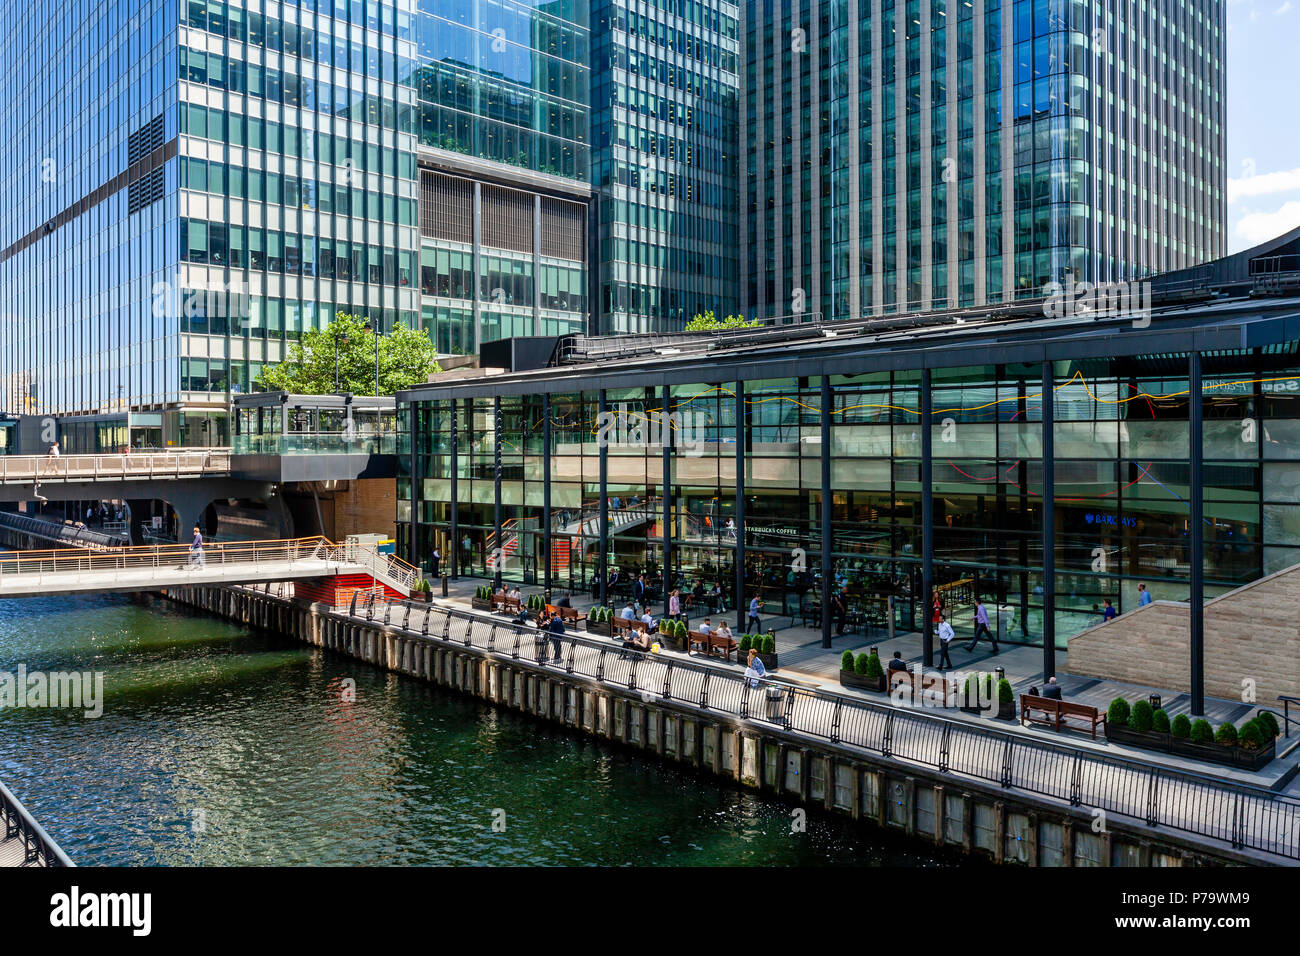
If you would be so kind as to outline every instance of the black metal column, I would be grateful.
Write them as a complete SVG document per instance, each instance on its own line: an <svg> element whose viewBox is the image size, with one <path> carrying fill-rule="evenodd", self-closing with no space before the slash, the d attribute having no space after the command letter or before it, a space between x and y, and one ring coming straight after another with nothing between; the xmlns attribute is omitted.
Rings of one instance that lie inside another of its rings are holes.
<svg viewBox="0 0 1300 956"><path fill-rule="evenodd" d="M1044 362L1042 368L1042 393L1041 397L1043 485L1042 492L1042 558L1043 592L1042 627L1044 680L1055 675L1055 601L1056 591L1055 568L1054 469L1054 366L1052 362Z"/></svg>
<svg viewBox="0 0 1300 956"><path fill-rule="evenodd" d="M662 389L661 433L662 465L663 523L662 537L663 545L663 590L664 616L668 616L670 596L672 588L672 458L674 442L673 430L671 426L671 387L665 384ZM683 427L679 421L678 427Z"/></svg>
<svg viewBox="0 0 1300 956"><path fill-rule="evenodd" d="M407 561L417 568L421 567L419 540L420 478L418 473L419 451L422 438L420 426L421 414L421 403L414 401L409 405L409 430L410 452L409 475L410 507L408 518L408 550Z"/></svg>
<svg viewBox="0 0 1300 956"><path fill-rule="evenodd" d="M450 496L449 506L450 520L450 545L448 558L450 562L450 577L454 580L458 578L460 567L460 543L458 529L458 480L459 462L458 447L459 443L457 399L450 399Z"/></svg>
<svg viewBox="0 0 1300 956"><path fill-rule="evenodd" d="M931 369L922 369L919 419L921 450L921 487L922 565L923 664L927 667L933 666L935 627L933 619L934 586L933 571L933 506L932 483L932 422Z"/></svg>
<svg viewBox="0 0 1300 956"><path fill-rule="evenodd" d="M735 467L736 471L735 524L735 545L734 568L737 627L738 633L744 633L745 623L744 591L745 579L745 508L746 484L745 480L747 424L744 381L737 381L735 392Z"/></svg>
<svg viewBox="0 0 1300 956"><path fill-rule="evenodd" d="M1203 458L1203 426L1202 364L1200 353L1193 351L1189 357L1189 467L1190 471L1189 506L1189 524L1190 572L1189 577L1190 713L1198 716L1204 714L1204 588L1203 575L1204 553L1203 490L1202 468Z"/></svg>
<svg viewBox="0 0 1300 956"><path fill-rule="evenodd" d="M834 580L832 561L831 439L831 409L832 395L829 375L822 375L821 380L820 456L821 534L821 616L822 646L829 649L832 645L832 613L831 608Z"/></svg>
<svg viewBox="0 0 1300 956"><path fill-rule="evenodd" d="M500 588L503 580L502 568L504 553L502 542L502 494L501 490L502 464L501 444L502 438L502 417L500 396L496 396L493 401L494 471L494 545L490 558L493 564L493 577L495 587Z"/></svg>
<svg viewBox="0 0 1300 956"><path fill-rule="evenodd" d="M551 603L552 579L552 545L551 470L550 466L552 454L550 394L543 394L542 412L543 416L543 449L542 453L543 491L543 537L544 559L544 580L543 584L547 603Z"/></svg>
<svg viewBox="0 0 1300 956"><path fill-rule="evenodd" d="M608 604L608 581L606 547L608 536L608 433L609 429L606 420L608 413L606 389L599 390L597 428L599 463L599 493L598 550L597 569L599 588L599 602L603 606Z"/></svg>

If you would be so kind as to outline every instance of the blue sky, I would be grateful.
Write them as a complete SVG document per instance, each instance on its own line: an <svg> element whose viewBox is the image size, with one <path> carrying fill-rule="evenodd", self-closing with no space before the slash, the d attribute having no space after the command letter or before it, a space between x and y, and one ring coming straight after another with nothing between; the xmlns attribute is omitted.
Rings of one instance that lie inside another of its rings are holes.
<svg viewBox="0 0 1300 956"><path fill-rule="evenodd" d="M1228 251L1237 252L1300 225L1300 0L1227 0L1227 113Z"/></svg>

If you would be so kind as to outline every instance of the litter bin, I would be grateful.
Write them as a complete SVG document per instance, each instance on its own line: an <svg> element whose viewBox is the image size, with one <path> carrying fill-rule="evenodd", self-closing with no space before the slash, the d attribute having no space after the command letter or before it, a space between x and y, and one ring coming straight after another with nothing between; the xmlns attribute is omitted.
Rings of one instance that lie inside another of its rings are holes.
<svg viewBox="0 0 1300 956"><path fill-rule="evenodd" d="M778 722L784 722L784 712L785 690L780 686L768 684L762 687L765 697L765 715L768 720Z"/></svg>
<svg viewBox="0 0 1300 956"><path fill-rule="evenodd" d="M1003 642L1007 640L1013 626L1015 617L1015 611L1014 607L1007 605L1000 605L997 610L997 635L999 642Z"/></svg>

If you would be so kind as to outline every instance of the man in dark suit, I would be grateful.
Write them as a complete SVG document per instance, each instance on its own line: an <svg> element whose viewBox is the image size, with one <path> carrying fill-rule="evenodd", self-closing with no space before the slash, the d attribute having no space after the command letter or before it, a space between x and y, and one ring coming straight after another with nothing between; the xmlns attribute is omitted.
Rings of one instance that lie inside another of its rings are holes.
<svg viewBox="0 0 1300 956"><path fill-rule="evenodd" d="M903 659L900 651L895 651L891 660L889 661L887 669L892 671L897 670L906 670L907 666Z"/></svg>
<svg viewBox="0 0 1300 956"><path fill-rule="evenodd" d="M1042 690L1042 696L1049 699L1062 700L1062 690L1055 676L1051 676Z"/></svg>
<svg viewBox="0 0 1300 956"><path fill-rule="evenodd" d="M555 606L558 608L571 608L572 606L570 596L567 592L563 592L559 598L555 602Z"/></svg>

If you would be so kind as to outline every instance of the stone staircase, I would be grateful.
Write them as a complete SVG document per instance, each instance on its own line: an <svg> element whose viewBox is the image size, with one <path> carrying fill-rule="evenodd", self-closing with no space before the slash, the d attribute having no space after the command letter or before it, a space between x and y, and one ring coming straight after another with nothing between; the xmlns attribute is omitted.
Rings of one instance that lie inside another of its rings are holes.
<svg viewBox="0 0 1300 956"><path fill-rule="evenodd" d="M1212 696L1241 701L1245 692L1253 690L1253 700L1263 706L1275 706L1279 695L1300 695L1300 565L1296 565L1209 600L1204 605L1205 649L1205 692ZM1068 670L1075 674L1188 691L1190 682L1189 639L1190 621L1189 606L1186 602L1156 601L1076 635L1068 641Z"/></svg>

